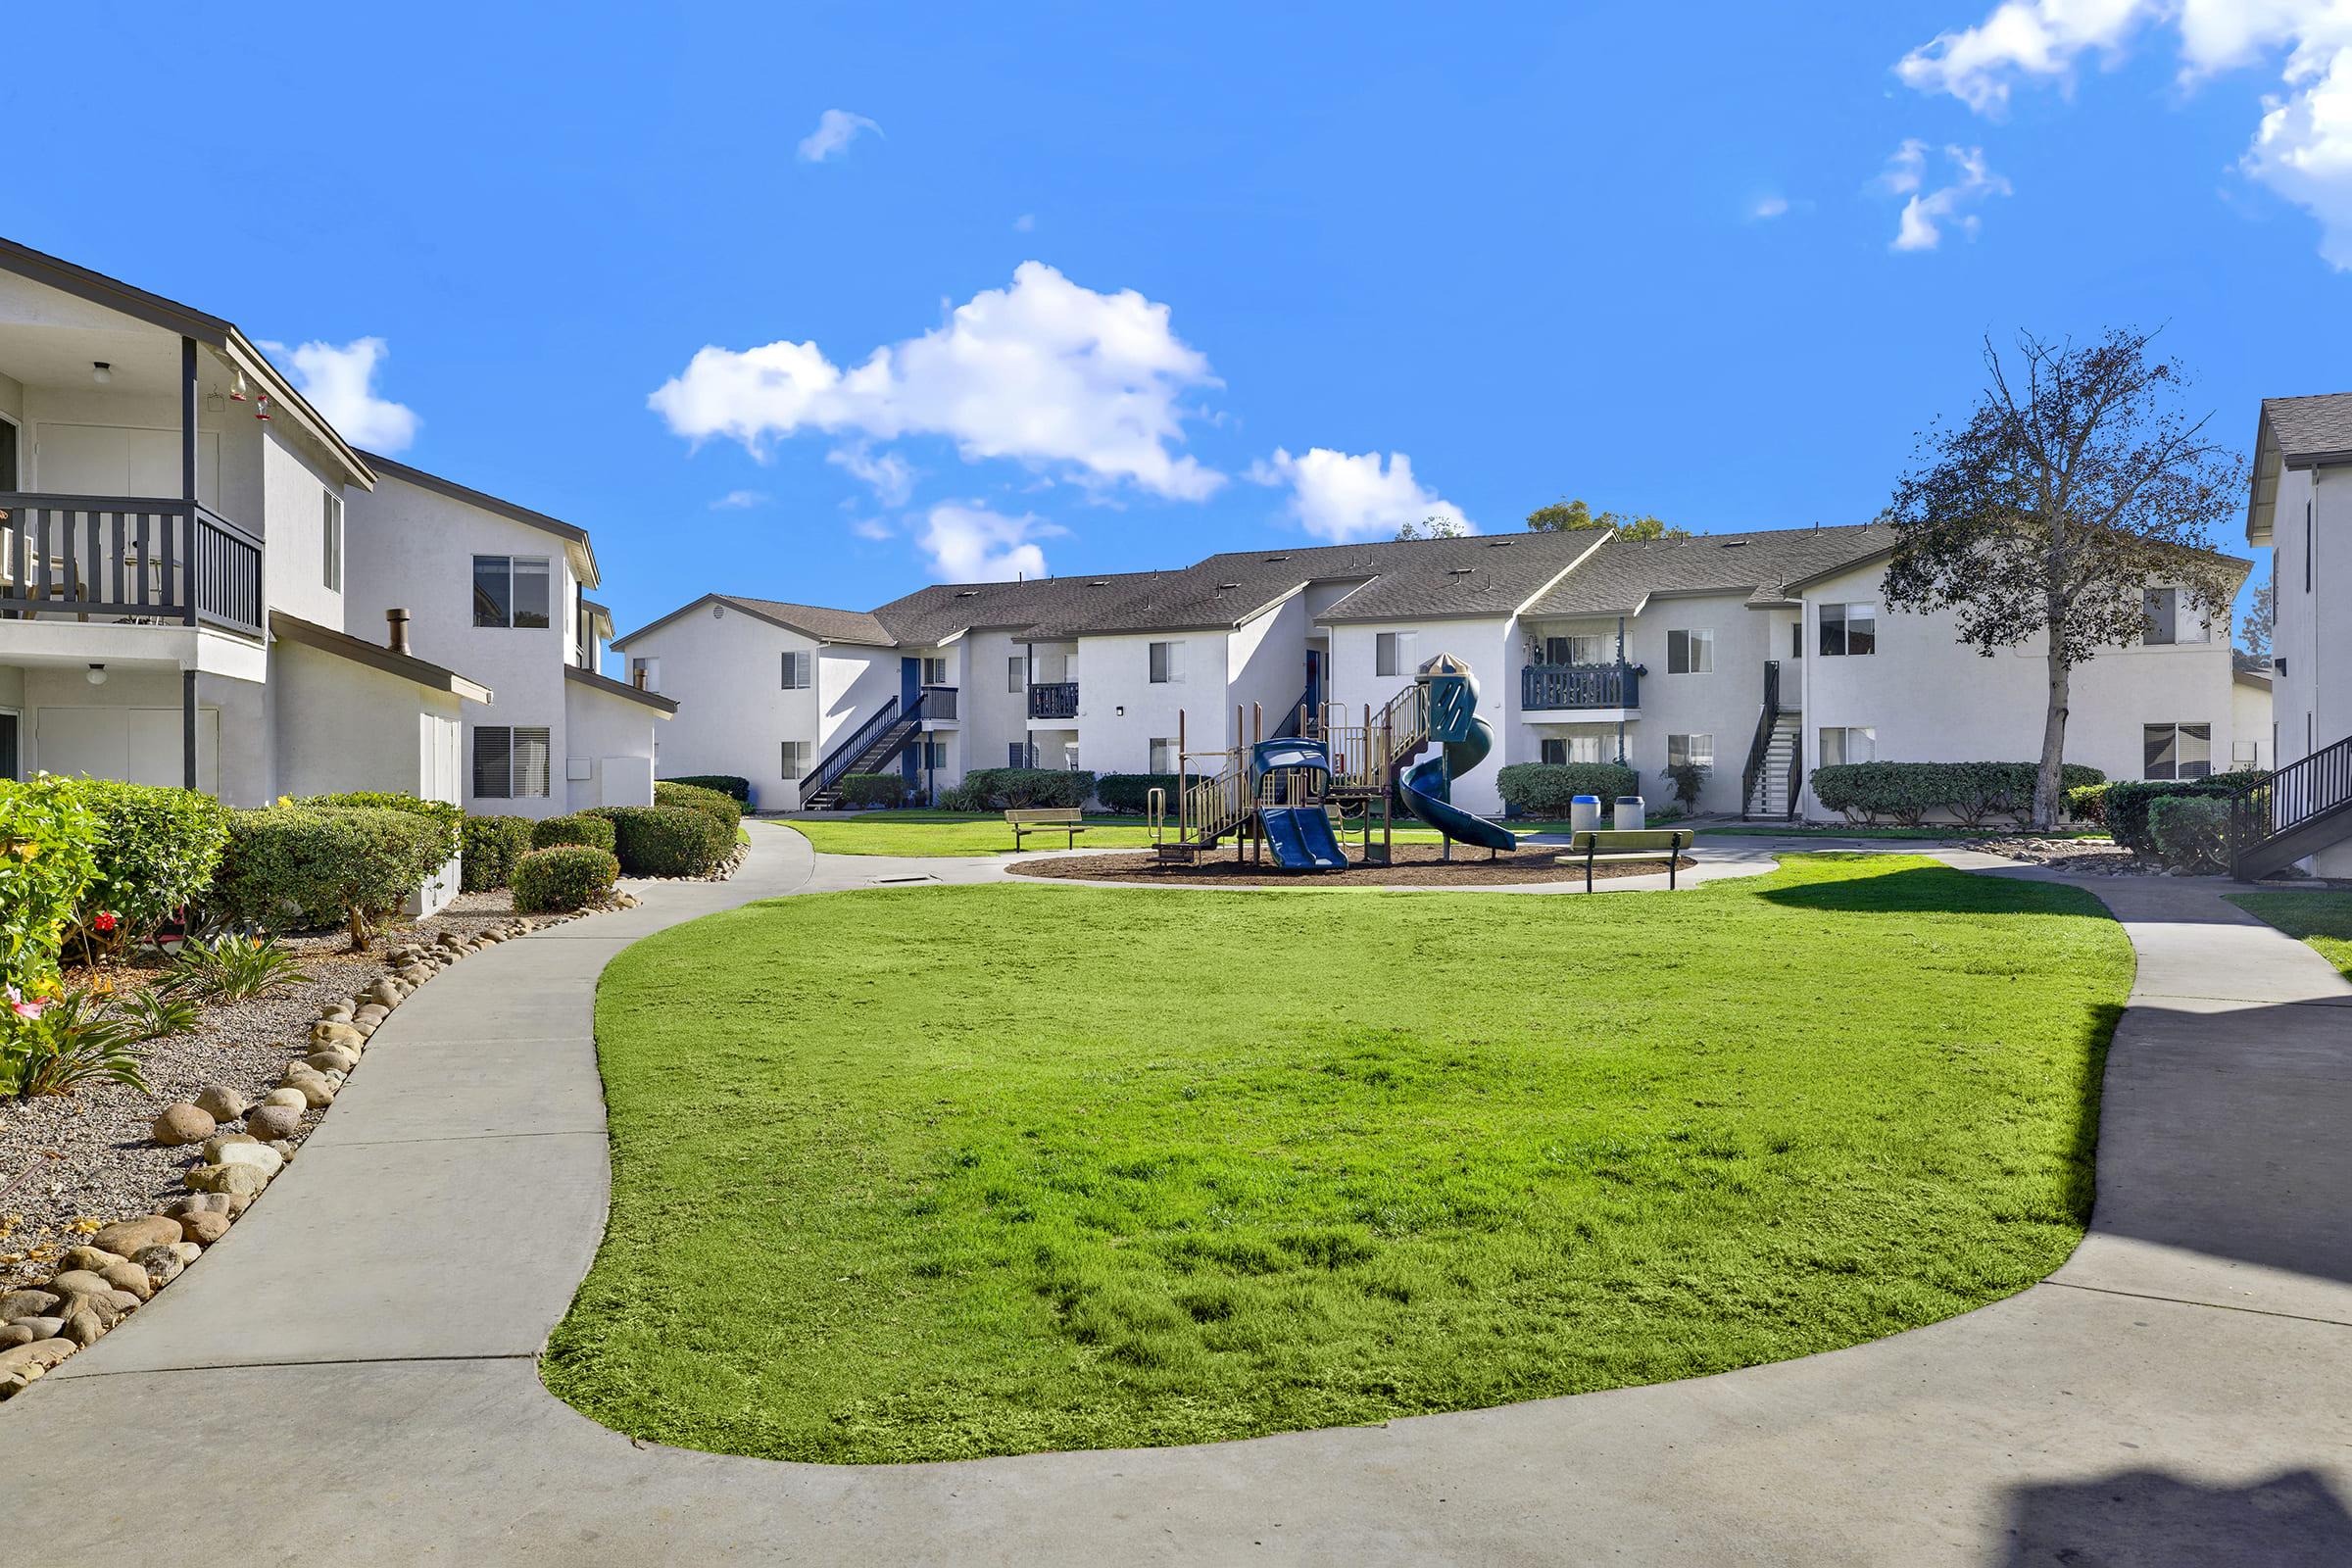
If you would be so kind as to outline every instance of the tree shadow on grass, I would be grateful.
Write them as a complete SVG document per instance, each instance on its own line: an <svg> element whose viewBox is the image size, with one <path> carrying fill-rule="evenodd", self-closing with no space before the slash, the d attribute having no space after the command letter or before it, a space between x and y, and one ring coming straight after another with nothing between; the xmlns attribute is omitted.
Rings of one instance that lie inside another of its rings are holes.
<svg viewBox="0 0 2352 1568"><path fill-rule="evenodd" d="M1756 896L1781 906L1840 913L1952 913L1975 914L2029 913L2112 918L2091 894L2032 876L1917 865L1821 882L1805 882L1763 890ZM1816 855L1809 858L1864 862L1886 858L1865 852Z"/></svg>
<svg viewBox="0 0 2352 1568"><path fill-rule="evenodd" d="M2009 1490L2007 1545L1999 1560L2003 1568L2044 1568L2055 1563L2099 1568L2128 1564L2140 1568L2207 1568L2213 1564L2339 1565L2352 1561L2352 1515L2322 1474L2310 1469L2290 1470L2245 1486L2214 1486L2153 1469L2134 1469L2078 1482L2023 1486Z"/></svg>

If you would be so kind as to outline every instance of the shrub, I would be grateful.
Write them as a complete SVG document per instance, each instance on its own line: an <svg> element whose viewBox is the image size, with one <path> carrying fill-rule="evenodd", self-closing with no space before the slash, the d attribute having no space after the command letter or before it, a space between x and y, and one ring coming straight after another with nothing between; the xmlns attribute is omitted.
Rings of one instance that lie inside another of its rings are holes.
<svg viewBox="0 0 2352 1568"><path fill-rule="evenodd" d="M596 808L592 814L610 819L615 829L615 852L622 874L641 877L707 876L724 861L735 846L734 832L708 813L682 807Z"/></svg>
<svg viewBox="0 0 2352 1568"><path fill-rule="evenodd" d="M1617 797L1639 794L1639 773L1632 767L1616 763L1515 763L1500 768L1495 779L1503 802L1517 814L1555 819L1566 819L1575 795L1596 795L1605 806Z"/></svg>
<svg viewBox="0 0 2352 1568"><path fill-rule="evenodd" d="M94 874L81 895L74 918L74 937L84 956L94 959L117 954L149 938L209 887L227 837L227 810L214 798L176 787L136 785L110 780L79 779L70 785L95 818Z"/></svg>
<svg viewBox="0 0 2352 1568"><path fill-rule="evenodd" d="M190 939L173 956L157 987L166 992L186 991L203 998L231 1003L264 998L288 985L306 982L312 977L298 967L298 960L273 938L257 939L234 933L211 942Z"/></svg>
<svg viewBox="0 0 2352 1568"><path fill-rule="evenodd" d="M588 845L562 845L532 850L515 864L513 879L514 908L521 913L572 911L603 901L612 891L620 871L618 859L608 850Z"/></svg>
<svg viewBox="0 0 2352 1568"><path fill-rule="evenodd" d="M0 982L24 995L46 994L55 987L63 934L96 869L95 845L99 826L74 781L44 774L24 783L0 781Z"/></svg>
<svg viewBox="0 0 2352 1568"><path fill-rule="evenodd" d="M101 1008L89 992L76 991L48 1002L11 1009L8 1031L0 1037L0 1092L27 1100L40 1095L66 1094L88 1082L108 1080L144 1093L148 1087L132 1048L139 1042L137 1026Z"/></svg>
<svg viewBox="0 0 2352 1568"><path fill-rule="evenodd" d="M728 829L731 838L741 819L742 809L736 800L722 792L672 781L656 783L654 804L658 807L673 807L704 811Z"/></svg>
<svg viewBox="0 0 2352 1568"><path fill-rule="evenodd" d="M988 810L985 795L963 783L940 790L935 805L942 810L975 812Z"/></svg>
<svg viewBox="0 0 2352 1568"><path fill-rule="evenodd" d="M731 775L689 775L670 780L659 781L693 786L715 791L728 796L741 805L748 807L751 800L751 786L748 779Z"/></svg>
<svg viewBox="0 0 2352 1568"><path fill-rule="evenodd" d="M201 1012L197 1002L176 995L162 986L150 986L118 1003L115 1008L117 1016L144 1042L192 1034L201 1024Z"/></svg>
<svg viewBox="0 0 2352 1568"><path fill-rule="evenodd" d="M840 779L841 804L845 807L877 808L895 808L906 804L908 790L902 775L894 773L849 773Z"/></svg>
<svg viewBox="0 0 2352 1568"><path fill-rule="evenodd" d="M2109 786L2103 798L2104 818L2111 836L2121 846L2145 858L2158 854L2150 831L2149 810L2155 801L2170 797L2202 797L2226 799L2240 793L2269 776L2264 771L2248 770L2208 776L2202 779L2142 781L2117 781Z"/></svg>
<svg viewBox="0 0 2352 1568"><path fill-rule="evenodd" d="M531 819L514 814L466 815L461 826L462 854L462 890L470 893L508 887L514 862L533 845L534 824Z"/></svg>
<svg viewBox="0 0 2352 1568"><path fill-rule="evenodd" d="M1152 788L1165 790L1168 810L1174 812L1180 776L1176 774L1140 773L1136 774L1102 774L1096 779L1095 797L1105 810L1121 814L1142 815L1149 810L1149 795Z"/></svg>
<svg viewBox="0 0 2352 1568"><path fill-rule="evenodd" d="M2071 788L2065 794L2066 815L2079 822L2091 825L2103 825L2106 820L2105 796L2110 786L2107 782Z"/></svg>
<svg viewBox="0 0 2352 1568"><path fill-rule="evenodd" d="M532 826L529 836L529 847L533 850L561 847L582 846L612 852L616 842L615 826L611 819L585 811L545 819Z"/></svg>
<svg viewBox="0 0 2352 1568"><path fill-rule="evenodd" d="M2148 812L2150 832L2158 858L2169 868L2188 873L2213 874L2229 869L2228 838L2230 808L2228 800L2216 797L2172 795L2153 799Z"/></svg>
<svg viewBox="0 0 2352 1568"><path fill-rule="evenodd" d="M347 792L299 799L291 804L328 808L374 808L404 811L432 822L438 831L438 863L444 864L462 854L464 813L461 808L446 802L421 799L414 794L390 792Z"/></svg>
<svg viewBox="0 0 2352 1568"><path fill-rule="evenodd" d="M965 809L996 810L1038 808L1082 808L1095 791L1096 775L1088 771L1007 767L971 770L965 776L960 794L971 803Z"/></svg>
<svg viewBox="0 0 2352 1568"><path fill-rule="evenodd" d="M1919 826L1939 809L1972 826L1983 825L1994 815L2030 816L2037 762L1910 762L1877 761L1826 765L1815 769L1809 782L1821 806L1842 812L1849 821L1876 823L1886 818L1904 826ZM2101 783L2105 776L2093 767L2065 763L2061 783L2069 789Z"/></svg>
<svg viewBox="0 0 2352 1568"><path fill-rule="evenodd" d="M372 808L327 808L288 805L230 813L229 841L208 902L212 914L227 922L272 932L344 924L356 949L365 948L371 926L391 913L443 864L441 828L429 818L407 810Z"/></svg>
<svg viewBox="0 0 2352 1568"><path fill-rule="evenodd" d="M1683 813L1695 808L1706 778L1711 771L1710 766L1687 761L1679 763L1670 763L1660 770L1660 776L1670 784L1675 793L1676 803Z"/></svg>

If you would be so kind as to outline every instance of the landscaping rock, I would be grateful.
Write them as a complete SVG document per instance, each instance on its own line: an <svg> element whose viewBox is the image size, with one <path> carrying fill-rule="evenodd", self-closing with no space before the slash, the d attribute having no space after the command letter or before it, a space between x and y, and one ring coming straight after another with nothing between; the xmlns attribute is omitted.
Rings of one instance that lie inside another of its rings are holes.
<svg viewBox="0 0 2352 1568"><path fill-rule="evenodd" d="M284 1158L272 1148L257 1141L250 1141L226 1147L220 1151L213 1163L220 1167L252 1166L261 1169L266 1177L273 1177L284 1165Z"/></svg>
<svg viewBox="0 0 2352 1568"><path fill-rule="evenodd" d="M102 1273L105 1268L125 1261L125 1256L87 1245L70 1248L63 1255L60 1266L65 1269L83 1270Z"/></svg>
<svg viewBox="0 0 2352 1568"><path fill-rule="evenodd" d="M379 980L365 993L366 999L389 1010L397 1006L402 999L401 989L396 981L387 977Z"/></svg>
<svg viewBox="0 0 2352 1568"><path fill-rule="evenodd" d="M167 1284L183 1272L187 1262L179 1255L178 1250L184 1243L145 1248L123 1267L139 1269L150 1284L150 1292Z"/></svg>
<svg viewBox="0 0 2352 1568"><path fill-rule="evenodd" d="M61 1307L68 1314L74 1309L74 1299L78 1297L109 1297L114 1289L113 1285L97 1273L86 1270L69 1270L56 1275L48 1284L48 1289L62 1298Z"/></svg>
<svg viewBox="0 0 2352 1568"><path fill-rule="evenodd" d="M187 1174L186 1181L195 1190L248 1198L257 1195L266 1188L271 1174L251 1163L198 1165Z"/></svg>
<svg viewBox="0 0 2352 1568"><path fill-rule="evenodd" d="M225 1234L231 1224L230 1215L223 1211L202 1211L183 1215L180 1220L183 1242L209 1246ZM218 1197L222 1195L206 1194L201 1196Z"/></svg>
<svg viewBox="0 0 2352 1568"><path fill-rule="evenodd" d="M204 1161L208 1163L220 1163L222 1151L236 1146L260 1144L262 1140L249 1132L221 1133L207 1141L202 1152Z"/></svg>
<svg viewBox="0 0 2352 1568"><path fill-rule="evenodd" d="M152 1297L155 1284L144 1267L126 1259L110 1265L101 1272L101 1277L116 1289L125 1292L143 1301Z"/></svg>
<svg viewBox="0 0 2352 1568"><path fill-rule="evenodd" d="M57 1365L70 1356L78 1347L61 1338L44 1338L0 1352L0 1369L35 1365L45 1368Z"/></svg>
<svg viewBox="0 0 2352 1568"><path fill-rule="evenodd" d="M363 1024L380 1024L389 1014L390 1009L379 1004L369 1004L359 1008L353 1016L353 1022L355 1026Z"/></svg>
<svg viewBox="0 0 2352 1568"><path fill-rule="evenodd" d="M323 1073L343 1072L347 1074L358 1065L358 1053L338 1050L321 1050L307 1055L304 1060Z"/></svg>
<svg viewBox="0 0 2352 1568"><path fill-rule="evenodd" d="M332 1103L335 1094L335 1087L323 1078L311 1076L288 1086L301 1092L307 1105L313 1108L322 1108Z"/></svg>
<svg viewBox="0 0 2352 1568"><path fill-rule="evenodd" d="M180 1102L169 1105L154 1119L151 1129L155 1142L168 1147L198 1143L212 1136L216 1129L216 1119L194 1103Z"/></svg>
<svg viewBox="0 0 2352 1568"><path fill-rule="evenodd" d="M32 1332L32 1343L59 1338L63 1335L66 1320L62 1316L48 1315L40 1317L19 1320L20 1325Z"/></svg>
<svg viewBox="0 0 2352 1568"><path fill-rule="evenodd" d="M298 1146L286 1139L271 1141L267 1147L278 1153L282 1162L289 1163L293 1160Z"/></svg>
<svg viewBox="0 0 2352 1568"><path fill-rule="evenodd" d="M122 1257L129 1257L146 1246L168 1244L178 1239L179 1228L175 1220L160 1215L147 1215L104 1226L90 1240L90 1245Z"/></svg>
<svg viewBox="0 0 2352 1568"><path fill-rule="evenodd" d="M45 1316L63 1300L60 1294L43 1289L27 1288L0 1294L0 1322L14 1322Z"/></svg>
<svg viewBox="0 0 2352 1568"><path fill-rule="evenodd" d="M175 1200L165 1207L165 1215L182 1221L195 1214L212 1212L225 1215L228 1211L228 1200L220 1195L202 1193L193 1193Z"/></svg>
<svg viewBox="0 0 2352 1568"><path fill-rule="evenodd" d="M234 1121L244 1116L247 1110L247 1102L241 1093L225 1085L212 1084L201 1091L193 1102L196 1106L213 1117L216 1123Z"/></svg>
<svg viewBox="0 0 2352 1568"><path fill-rule="evenodd" d="M355 1056L366 1038L348 1023L322 1021L313 1026L310 1039L314 1049L324 1050L347 1047Z"/></svg>
<svg viewBox="0 0 2352 1568"><path fill-rule="evenodd" d="M246 1128L256 1137L274 1142L289 1137L300 1128L303 1111L299 1092L281 1091L292 1095L297 1103L292 1105L280 1102L264 1104L247 1113Z"/></svg>
<svg viewBox="0 0 2352 1568"><path fill-rule="evenodd" d="M172 1251L183 1265L192 1264L201 1255L202 1247L192 1241L184 1240L178 1243L172 1244L168 1250Z"/></svg>
<svg viewBox="0 0 2352 1568"><path fill-rule="evenodd" d="M287 1087L270 1091L265 1098L264 1105L295 1109L298 1117L301 1111L308 1106L308 1101L299 1090Z"/></svg>
<svg viewBox="0 0 2352 1568"><path fill-rule="evenodd" d="M23 1323L11 1323L0 1327L0 1349L33 1342L36 1336L30 1327Z"/></svg>
<svg viewBox="0 0 2352 1568"><path fill-rule="evenodd" d="M101 1338L111 1325L102 1321L94 1311L85 1309L77 1312L68 1319L64 1336L79 1347L86 1348Z"/></svg>

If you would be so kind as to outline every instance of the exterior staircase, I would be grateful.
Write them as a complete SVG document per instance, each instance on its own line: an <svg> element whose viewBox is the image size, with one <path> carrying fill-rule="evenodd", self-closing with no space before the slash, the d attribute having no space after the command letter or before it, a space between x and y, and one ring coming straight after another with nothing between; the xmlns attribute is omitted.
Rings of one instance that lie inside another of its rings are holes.
<svg viewBox="0 0 2352 1568"><path fill-rule="evenodd" d="M808 782L801 799L802 809L831 809L841 802L841 781L850 774L881 771L920 731L926 697L924 693L903 710L895 697L828 756Z"/></svg>
<svg viewBox="0 0 2352 1568"><path fill-rule="evenodd" d="M1785 710L1776 714L1767 736L1761 760L1752 780L1747 800L1743 804L1743 814L1750 819L1785 820L1796 815L1802 733L1801 714Z"/></svg>
<svg viewBox="0 0 2352 1568"><path fill-rule="evenodd" d="M2252 881L2275 873L2320 851L2352 838L2352 737L2347 737L2278 770L2231 800L2230 842L2232 874L2240 881Z"/></svg>

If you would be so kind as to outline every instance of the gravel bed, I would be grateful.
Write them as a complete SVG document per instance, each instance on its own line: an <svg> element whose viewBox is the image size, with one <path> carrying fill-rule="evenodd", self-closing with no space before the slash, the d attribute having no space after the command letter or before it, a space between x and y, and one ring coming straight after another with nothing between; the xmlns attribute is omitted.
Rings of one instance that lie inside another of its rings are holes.
<svg viewBox="0 0 2352 1568"><path fill-rule="evenodd" d="M1028 876L1058 879L1160 883L1202 886L1290 886L1453 887L1584 880L1584 865L1558 865L1561 845L1530 846L1490 858L1482 851L1457 846L1450 863L1444 858L1441 845L1396 844L1391 865L1351 864L1345 872L1285 872L1270 863L1236 862L1230 850L1220 851L1193 865L1162 864L1153 852L1064 856L1012 861L1007 869ZM1594 880L1666 873L1663 858L1653 860L1595 864ZM1696 863L1686 856L1679 863L1684 870Z"/></svg>
<svg viewBox="0 0 2352 1568"><path fill-rule="evenodd" d="M2068 874L2108 875L2162 875L2167 873L2146 863L2110 840L2053 839L2027 835L1975 841L1969 847L2021 861L2048 866Z"/></svg>

